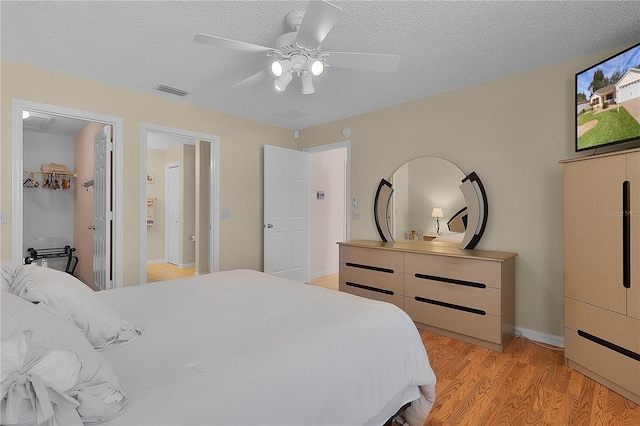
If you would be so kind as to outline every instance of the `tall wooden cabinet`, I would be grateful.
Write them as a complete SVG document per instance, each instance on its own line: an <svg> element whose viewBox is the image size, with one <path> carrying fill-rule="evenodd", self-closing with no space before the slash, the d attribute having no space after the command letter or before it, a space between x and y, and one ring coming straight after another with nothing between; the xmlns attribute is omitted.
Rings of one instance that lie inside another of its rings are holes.
<svg viewBox="0 0 640 426"><path fill-rule="evenodd" d="M565 354L568 365L637 403L640 404L640 149L635 149L563 161L564 193L564 278L565 312Z"/></svg>

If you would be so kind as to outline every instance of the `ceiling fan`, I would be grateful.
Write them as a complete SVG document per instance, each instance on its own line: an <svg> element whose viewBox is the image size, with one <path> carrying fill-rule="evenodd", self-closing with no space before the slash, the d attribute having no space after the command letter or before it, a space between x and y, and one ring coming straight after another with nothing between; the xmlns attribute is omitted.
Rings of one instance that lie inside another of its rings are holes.
<svg viewBox="0 0 640 426"><path fill-rule="evenodd" d="M284 91L295 75L300 78L303 94L314 94L313 78L322 75L325 67L330 67L393 72L397 69L400 59L399 55L340 52L326 52L320 50L320 45L333 27L342 13L342 8L323 1L309 1L306 11L295 10L288 13L285 18L286 23L294 30L279 37L274 48L224 38L200 33L193 38L195 42L221 47L255 53L263 53L274 58L270 66L232 86L243 88L257 83L270 75L275 76L274 84L277 91Z"/></svg>

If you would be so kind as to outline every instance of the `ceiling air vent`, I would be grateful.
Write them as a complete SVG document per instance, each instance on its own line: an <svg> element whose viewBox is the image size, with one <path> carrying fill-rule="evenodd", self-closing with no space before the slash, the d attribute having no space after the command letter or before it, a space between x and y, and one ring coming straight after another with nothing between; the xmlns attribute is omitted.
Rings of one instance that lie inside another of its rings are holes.
<svg viewBox="0 0 640 426"><path fill-rule="evenodd" d="M171 94L183 97L189 94L190 93L183 90L168 86L164 85L158 85L156 88L157 90L165 92Z"/></svg>
<svg viewBox="0 0 640 426"><path fill-rule="evenodd" d="M276 113L276 115L287 118L292 119L297 119L309 115L308 113L301 111L293 109L287 109Z"/></svg>

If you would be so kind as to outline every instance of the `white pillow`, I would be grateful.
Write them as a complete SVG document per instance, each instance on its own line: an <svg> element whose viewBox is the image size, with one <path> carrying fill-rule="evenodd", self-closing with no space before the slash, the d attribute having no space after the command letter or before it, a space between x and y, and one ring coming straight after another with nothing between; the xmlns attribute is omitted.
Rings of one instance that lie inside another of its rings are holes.
<svg viewBox="0 0 640 426"><path fill-rule="evenodd" d="M2 374L0 412L3 424L78 424L104 421L118 414L125 405L128 399L121 389L114 370L75 328L65 321L25 300L9 293L3 293L1 298Z"/></svg>
<svg viewBox="0 0 640 426"><path fill-rule="evenodd" d="M95 348L104 348L109 345L113 346L131 341L141 333L140 329L123 319L119 312L103 300L91 289L72 275L61 271L31 264L19 266L16 270L10 292L34 303L40 303L46 309L58 316L64 318L77 326Z"/></svg>
<svg viewBox="0 0 640 426"><path fill-rule="evenodd" d="M15 270L20 264L7 259L0 259L1 291L9 291L11 284L13 283Z"/></svg>

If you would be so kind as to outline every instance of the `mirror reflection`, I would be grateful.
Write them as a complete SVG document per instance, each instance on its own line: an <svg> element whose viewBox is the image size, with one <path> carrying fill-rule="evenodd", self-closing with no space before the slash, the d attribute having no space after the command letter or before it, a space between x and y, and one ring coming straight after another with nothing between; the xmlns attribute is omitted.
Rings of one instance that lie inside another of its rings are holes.
<svg viewBox="0 0 640 426"><path fill-rule="evenodd" d="M388 211L389 228L393 234L394 240L399 241L409 239L430 241L436 238L440 241L460 242L464 236L464 229L454 232L450 231L447 223L466 206L464 197L459 187L465 175L458 167L446 160L436 157L422 157L407 162L394 173L391 180L394 190Z"/></svg>

